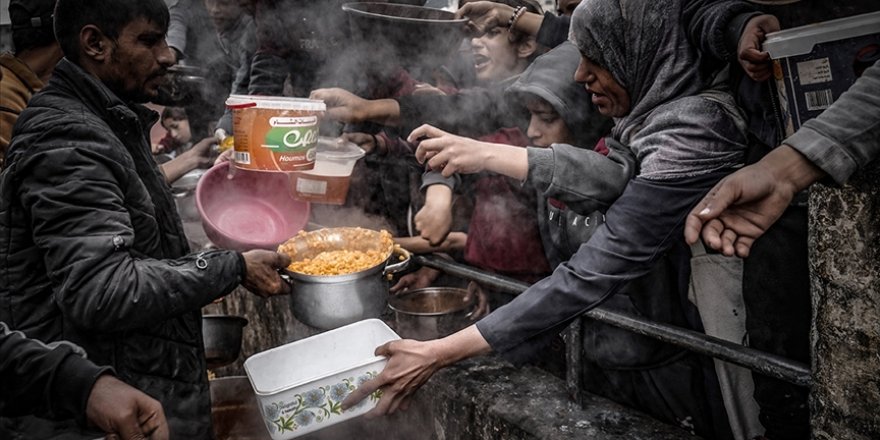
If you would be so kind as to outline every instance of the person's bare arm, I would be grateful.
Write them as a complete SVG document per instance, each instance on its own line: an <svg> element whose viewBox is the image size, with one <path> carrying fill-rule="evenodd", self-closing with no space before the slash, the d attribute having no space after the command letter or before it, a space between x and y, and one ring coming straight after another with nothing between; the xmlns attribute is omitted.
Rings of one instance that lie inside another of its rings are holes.
<svg viewBox="0 0 880 440"><path fill-rule="evenodd" d="M468 26L472 33L479 35L499 26L506 27L514 14L515 8L506 4L489 1L468 2L456 12L456 18L469 18ZM543 21L543 15L524 11L514 24L514 30L532 36L537 35Z"/></svg>
<svg viewBox="0 0 880 440"><path fill-rule="evenodd" d="M394 237L394 242L403 248L411 252L421 254L437 252L446 252L463 250L467 239L467 234L463 232L449 232L446 236L438 245L432 245L428 239L421 237Z"/></svg>
<svg viewBox="0 0 880 440"><path fill-rule="evenodd" d="M525 148L508 145L483 142L460 136L453 135L429 125L423 125L412 132L409 136L409 142L420 142L415 156L422 163L426 162L431 169L440 170L444 176L450 176L455 173L471 174L483 171L488 171L514 178L520 180L525 180L528 175L528 155Z"/></svg>
<svg viewBox="0 0 880 440"><path fill-rule="evenodd" d="M196 144L190 149L182 153L173 159L161 165L160 168L165 177L166 181L171 184L188 172L197 168L207 168L213 165L212 148L216 141L215 137L210 137L202 140Z"/></svg>
<svg viewBox="0 0 880 440"><path fill-rule="evenodd" d="M327 116L332 119L347 123L373 122L389 126L395 126L399 125L400 109L398 102L393 99L384 99L370 100L362 98L341 88L328 88L311 91L310 99L323 100L327 106Z"/></svg>

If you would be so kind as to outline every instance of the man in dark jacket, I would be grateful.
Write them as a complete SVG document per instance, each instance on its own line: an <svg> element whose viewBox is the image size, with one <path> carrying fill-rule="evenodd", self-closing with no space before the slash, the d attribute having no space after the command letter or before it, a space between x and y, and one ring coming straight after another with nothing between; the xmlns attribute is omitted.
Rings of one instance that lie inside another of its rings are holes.
<svg viewBox="0 0 880 440"><path fill-rule="evenodd" d="M97 366L83 357L80 348L65 341L49 346L37 340L27 338L20 332L10 330L4 323L0 321L0 415L17 415L29 413L51 418L74 417L83 424L87 422L110 434L129 439L145 436L157 440L168 438L167 422L159 402L115 378L110 368Z"/></svg>
<svg viewBox="0 0 880 440"><path fill-rule="evenodd" d="M121 379L162 402L173 438L199 439L211 437L210 406L199 309L241 284L262 296L284 293L289 289L276 272L290 261L286 256L267 251L234 252L222 250L186 255L190 252L169 188L151 155L147 134L157 115L136 103L154 98L165 70L174 60L164 38L169 19L167 8L161 0L59 0L54 14L56 34L66 58L59 63L48 85L32 99L16 124L5 170L0 179L0 320L43 342L68 340L84 348L93 362L113 367ZM46 438L59 435L76 438L78 430L72 420L60 423L21 419L3 421L18 436L0 433L3 438Z"/></svg>

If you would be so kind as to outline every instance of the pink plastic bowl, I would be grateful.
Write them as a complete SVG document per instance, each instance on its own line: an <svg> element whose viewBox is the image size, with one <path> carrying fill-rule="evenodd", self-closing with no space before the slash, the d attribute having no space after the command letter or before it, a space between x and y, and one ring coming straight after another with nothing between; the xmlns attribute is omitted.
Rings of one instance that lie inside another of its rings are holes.
<svg viewBox="0 0 880 440"><path fill-rule="evenodd" d="M306 226L310 212L310 203L293 199L289 191L289 179L286 173L253 171L234 169L232 179L228 177L229 165L225 163L214 167L203 175L196 189L196 204L207 236L218 247L244 251L252 249L276 249L279 244L294 236Z"/></svg>

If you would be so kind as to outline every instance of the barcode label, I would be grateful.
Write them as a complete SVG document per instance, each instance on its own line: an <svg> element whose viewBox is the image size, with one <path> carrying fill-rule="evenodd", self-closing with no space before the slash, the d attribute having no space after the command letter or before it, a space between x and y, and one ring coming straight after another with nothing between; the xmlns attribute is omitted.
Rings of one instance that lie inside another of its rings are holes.
<svg viewBox="0 0 880 440"><path fill-rule="evenodd" d="M806 106L809 111L823 110L828 108L833 102L833 95L831 89L826 89L822 90L805 92Z"/></svg>
<svg viewBox="0 0 880 440"><path fill-rule="evenodd" d="M326 194L327 190L327 182L323 181L312 180L301 178L297 179L296 188L297 192L309 194L315 194L322 195Z"/></svg>
<svg viewBox="0 0 880 440"><path fill-rule="evenodd" d="M236 151L234 153L234 160L236 163L245 164L250 164L251 162L250 156L248 152L244 152Z"/></svg>

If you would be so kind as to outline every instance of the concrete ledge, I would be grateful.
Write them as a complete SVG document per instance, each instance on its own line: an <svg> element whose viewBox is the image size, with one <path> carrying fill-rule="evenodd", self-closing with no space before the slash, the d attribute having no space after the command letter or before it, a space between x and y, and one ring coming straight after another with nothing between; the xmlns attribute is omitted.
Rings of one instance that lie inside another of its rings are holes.
<svg viewBox="0 0 880 440"><path fill-rule="evenodd" d="M464 439L556 440L577 438L602 439L649 439L656 440L697 438L682 430L657 421L653 418L600 397L589 395L585 396L586 405L583 409L568 397L564 382L540 369L529 366L518 368L495 357L485 357L462 363L440 372L420 391L419 399L428 400L435 409L433 419L446 428L434 437L439 440Z"/></svg>
<svg viewBox="0 0 880 440"><path fill-rule="evenodd" d="M584 397L588 405L583 409L568 397L563 381L535 367L517 368L495 357L485 357L465 362L441 371L416 394L409 408L387 417L372 419L360 418L302 437L303 440L327 440L343 438L397 440L559 440L567 439L668 440L697 438L680 429L657 421L648 416L605 399L590 395Z"/></svg>

